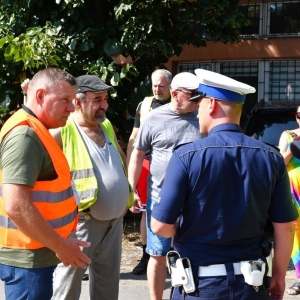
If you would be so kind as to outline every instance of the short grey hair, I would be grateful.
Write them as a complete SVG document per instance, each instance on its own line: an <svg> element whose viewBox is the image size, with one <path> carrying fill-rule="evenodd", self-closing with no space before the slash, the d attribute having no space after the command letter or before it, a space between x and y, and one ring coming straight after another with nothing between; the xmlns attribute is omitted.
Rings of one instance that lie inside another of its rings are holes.
<svg viewBox="0 0 300 300"><path fill-rule="evenodd" d="M172 75L171 72L167 71L169 70L163 69L157 69L152 73L151 78L153 82L153 77L157 75L159 75L164 76L167 80L167 81L171 83L172 79Z"/></svg>
<svg viewBox="0 0 300 300"><path fill-rule="evenodd" d="M77 97L81 102L85 102L86 100L85 93L77 93L76 95L76 99Z"/></svg>

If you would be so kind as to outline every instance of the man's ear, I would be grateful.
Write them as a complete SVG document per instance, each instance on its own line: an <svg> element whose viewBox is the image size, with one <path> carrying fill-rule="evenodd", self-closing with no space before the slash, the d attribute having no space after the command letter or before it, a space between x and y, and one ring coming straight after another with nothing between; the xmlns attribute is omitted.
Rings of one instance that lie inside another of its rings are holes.
<svg viewBox="0 0 300 300"><path fill-rule="evenodd" d="M211 97L209 99L209 113L210 115L215 112L216 108L216 102L215 98Z"/></svg>
<svg viewBox="0 0 300 300"><path fill-rule="evenodd" d="M170 93L172 98L177 99L177 97L178 91L176 90L171 90Z"/></svg>
<svg viewBox="0 0 300 300"><path fill-rule="evenodd" d="M78 98L75 98L73 101L74 105L76 110L80 109L82 105L82 101Z"/></svg>
<svg viewBox="0 0 300 300"><path fill-rule="evenodd" d="M38 103L41 104L43 103L45 94L45 90L43 89L38 89L36 92L36 98Z"/></svg>

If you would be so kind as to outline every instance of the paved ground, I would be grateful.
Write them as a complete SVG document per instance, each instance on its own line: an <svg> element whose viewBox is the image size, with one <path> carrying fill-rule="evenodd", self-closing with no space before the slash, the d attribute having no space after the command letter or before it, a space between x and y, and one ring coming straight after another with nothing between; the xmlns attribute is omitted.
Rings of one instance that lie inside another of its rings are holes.
<svg viewBox="0 0 300 300"><path fill-rule="evenodd" d="M296 277L295 272L294 270L289 270L287 271L286 280L286 287L290 287L295 281ZM289 295L286 293L285 292L284 300L291 299L299 300L300 299L300 295L294 296Z"/></svg>
<svg viewBox="0 0 300 300"><path fill-rule="evenodd" d="M120 276L121 280L120 281L120 293L119 300L150 300L149 295L147 282L146 275L136 276L131 273L131 269L127 268L122 268ZM80 300L89 300L88 287L88 281L82 281L82 292ZM295 270L288 270L286 278L286 285L287 287L292 285L295 279ZM169 299L170 289L170 278L168 278L165 287L164 295L163 296L163 300ZM296 300L300 300L300 295L294 296L290 296L285 292L284 300L292 299ZM5 300L3 288L3 284L0 280L0 300Z"/></svg>

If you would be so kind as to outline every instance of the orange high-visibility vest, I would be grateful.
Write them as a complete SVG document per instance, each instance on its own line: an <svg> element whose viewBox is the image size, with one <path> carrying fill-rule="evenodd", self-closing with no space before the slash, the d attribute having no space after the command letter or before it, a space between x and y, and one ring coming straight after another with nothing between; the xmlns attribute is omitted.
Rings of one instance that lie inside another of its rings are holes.
<svg viewBox="0 0 300 300"><path fill-rule="evenodd" d="M0 134L0 141L15 127L21 125L28 125L34 130L49 154L58 177L57 179L46 181L37 181L32 190L30 197L32 202L43 216L60 236L67 238L76 225L77 219L77 205L72 191L70 171L67 161L62 151L48 131L40 121L23 110L18 110L4 125ZM2 170L0 170L0 244L2 247L22 249L37 249L45 246L27 236L19 230L14 223L5 212L2 194Z"/></svg>

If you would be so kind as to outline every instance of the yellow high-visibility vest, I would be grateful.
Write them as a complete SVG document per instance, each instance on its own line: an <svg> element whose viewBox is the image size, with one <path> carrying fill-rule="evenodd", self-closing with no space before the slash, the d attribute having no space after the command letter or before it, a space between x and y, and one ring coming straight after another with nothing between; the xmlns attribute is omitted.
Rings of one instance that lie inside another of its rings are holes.
<svg viewBox="0 0 300 300"><path fill-rule="evenodd" d="M154 97L152 96L150 97L145 97L141 105L140 116L140 123L142 123L145 117L152 109L152 103L154 99Z"/></svg>
<svg viewBox="0 0 300 300"><path fill-rule="evenodd" d="M98 193L98 185L90 156L73 119L70 117L65 127L62 128L61 133L63 147L63 151L69 163L72 177L80 200L79 211L85 210L92 206L96 202ZM114 131L111 123L107 118L104 122L100 123L101 128L106 134L118 153L119 153L114 138ZM129 190L130 190L127 208L130 208L133 204L133 191L129 184ZM120 160L122 164L125 175L126 174L123 162L120 155Z"/></svg>

